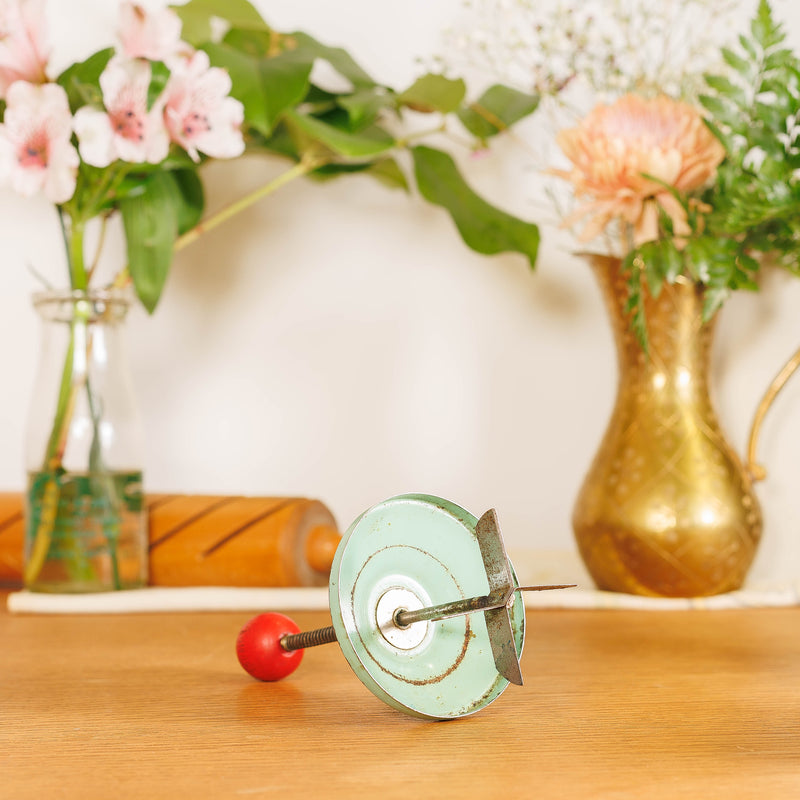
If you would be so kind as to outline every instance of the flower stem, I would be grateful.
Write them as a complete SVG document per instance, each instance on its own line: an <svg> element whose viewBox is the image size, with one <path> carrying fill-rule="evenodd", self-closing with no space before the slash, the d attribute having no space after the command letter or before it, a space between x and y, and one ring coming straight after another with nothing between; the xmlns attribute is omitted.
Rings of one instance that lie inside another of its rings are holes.
<svg viewBox="0 0 800 800"><path fill-rule="evenodd" d="M70 326L69 342L64 361L55 416L45 455L43 466L43 470L53 470L59 467L65 446L66 430L72 415L76 399L77 389L73 382L73 368L75 352L75 331L74 322Z"/></svg>
<svg viewBox="0 0 800 800"><path fill-rule="evenodd" d="M92 277L99 263L106 237L107 227L108 215L104 215L101 220L101 225L100 232L95 254L87 273L87 285L91 283Z"/></svg>
<svg viewBox="0 0 800 800"><path fill-rule="evenodd" d="M81 203L74 206L75 212L85 219L90 219L100 214L104 204L110 199L114 199L115 194L120 185L130 171L130 166L121 162L117 162L108 169L104 170L94 190L88 199L83 198ZM93 182L93 178L87 177L85 182L90 186Z"/></svg>
<svg viewBox="0 0 800 800"><path fill-rule="evenodd" d="M70 220L70 230L67 238L71 289L83 291L88 290L88 278L85 265L84 250L84 241L85 225L83 221L72 216Z"/></svg>
<svg viewBox="0 0 800 800"><path fill-rule="evenodd" d="M93 430L89 454L89 490L93 501L102 502L104 498L108 503L108 515L103 517L101 525L107 540L107 546L111 569L113 589L118 590L122 588L119 569L118 546L120 535L122 508L122 502L110 470L104 463L100 435L101 412L95 397L88 373L84 384ZM87 340L87 362L90 345Z"/></svg>
<svg viewBox="0 0 800 800"><path fill-rule="evenodd" d="M311 172L324 164L324 160L312 157L305 157L296 164L273 180L269 182L212 215L176 239L174 246L176 252L193 243L201 236L280 188L295 179Z"/></svg>
<svg viewBox="0 0 800 800"><path fill-rule="evenodd" d="M85 319L80 319L81 315L76 315L70 323L69 340L62 371L56 410L46 449L41 474L47 477L40 503L39 522L34 533L30 558L25 568L25 582L29 587L37 579L48 557L57 520L61 498L61 488L57 475L62 466L62 459L79 388L86 377L75 373L76 348L85 347L84 337L79 334L79 326L85 325ZM33 486L28 491L33 492Z"/></svg>
<svg viewBox="0 0 800 800"><path fill-rule="evenodd" d="M444 121L434 127L410 133L404 137L396 140L395 147L402 148L406 148L414 141L418 139L423 139L429 136L437 134L446 133L447 129L446 123Z"/></svg>

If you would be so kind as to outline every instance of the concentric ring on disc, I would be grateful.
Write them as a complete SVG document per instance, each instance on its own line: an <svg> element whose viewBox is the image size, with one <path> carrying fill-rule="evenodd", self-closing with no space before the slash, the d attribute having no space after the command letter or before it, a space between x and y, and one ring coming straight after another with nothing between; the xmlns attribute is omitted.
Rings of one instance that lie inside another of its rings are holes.
<svg viewBox="0 0 800 800"><path fill-rule="evenodd" d="M433 719L449 719L476 712L497 698L509 683L496 671L483 613L416 625L426 625L425 635L398 640L398 647L379 628L379 619L386 619L385 597L413 595L423 606L434 605L488 593L488 582L475 534L476 518L461 508L440 498L423 495L403 495L383 502L362 514L344 535L332 566L329 591L332 621L342 652L361 681L378 697L391 706L411 715ZM515 603L510 612L517 653L521 653L524 636L524 603Z"/></svg>

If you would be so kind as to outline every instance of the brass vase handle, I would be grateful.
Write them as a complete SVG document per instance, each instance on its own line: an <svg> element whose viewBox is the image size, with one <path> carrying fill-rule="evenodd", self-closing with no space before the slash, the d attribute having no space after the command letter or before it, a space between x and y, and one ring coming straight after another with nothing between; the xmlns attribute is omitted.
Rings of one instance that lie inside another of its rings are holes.
<svg viewBox="0 0 800 800"><path fill-rule="evenodd" d="M777 396L789 379L800 366L800 349L798 349L775 377L765 393L755 413L749 436L747 450L747 470L754 481L763 480L767 474L766 469L756 462L756 451L761 425L766 414Z"/></svg>

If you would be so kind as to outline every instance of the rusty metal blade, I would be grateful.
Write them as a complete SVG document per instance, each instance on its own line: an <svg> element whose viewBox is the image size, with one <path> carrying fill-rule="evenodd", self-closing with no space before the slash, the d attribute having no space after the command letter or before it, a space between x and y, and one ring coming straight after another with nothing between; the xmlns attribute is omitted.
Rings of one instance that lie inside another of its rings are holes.
<svg viewBox="0 0 800 800"><path fill-rule="evenodd" d="M500 531L495 510L490 508L478 521L475 531L488 581L490 594L499 593L505 595L511 593L514 588L513 576ZM519 685L523 683L508 606L504 606L484 611L490 645L496 668L500 674L510 682Z"/></svg>
<svg viewBox="0 0 800 800"><path fill-rule="evenodd" d="M475 531L489 585L489 593L499 592L505 594L514 587L512 574L498 522L495 510L491 508L478 520Z"/></svg>
<svg viewBox="0 0 800 800"><path fill-rule="evenodd" d="M522 686L523 682L519 661L516 650L513 632L508 607L504 607L488 610L484 613L495 665L499 673L511 683Z"/></svg>

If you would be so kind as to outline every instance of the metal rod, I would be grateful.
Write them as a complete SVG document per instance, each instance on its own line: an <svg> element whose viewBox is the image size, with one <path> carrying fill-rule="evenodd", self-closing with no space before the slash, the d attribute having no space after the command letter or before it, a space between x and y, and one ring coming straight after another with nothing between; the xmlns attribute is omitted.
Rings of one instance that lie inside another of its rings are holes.
<svg viewBox="0 0 800 800"><path fill-rule="evenodd" d="M415 610L400 609L395 615L394 622L398 627L405 628L414 623L424 621L436 621L465 615L478 611L484 611L502 607L511 603L515 593L525 591L542 591L567 588L573 588L575 585L545 585L543 586L527 586L513 587L503 592L497 591L486 595L475 597Z"/></svg>
<svg viewBox="0 0 800 800"><path fill-rule="evenodd" d="M280 640L280 644L283 649L287 651L291 651L335 642L337 641L334 627L331 626L295 634L287 634Z"/></svg>
<svg viewBox="0 0 800 800"><path fill-rule="evenodd" d="M465 615L478 611L484 611L508 605L517 591L541 591L568 588L574 588L574 584L568 585L553 585L514 587L505 592L496 592L486 595L469 598L411 611L404 609L398 610L394 617L395 624L401 629L422 621L436 621ZM303 649L337 641L334 627L330 626L309 631L286 635L280 641L281 647L287 651Z"/></svg>
<svg viewBox="0 0 800 800"><path fill-rule="evenodd" d="M406 628L415 623L425 621L434 621L446 619L504 605L504 597L496 593L437 605L416 610L399 609L394 617L394 623L401 628Z"/></svg>

